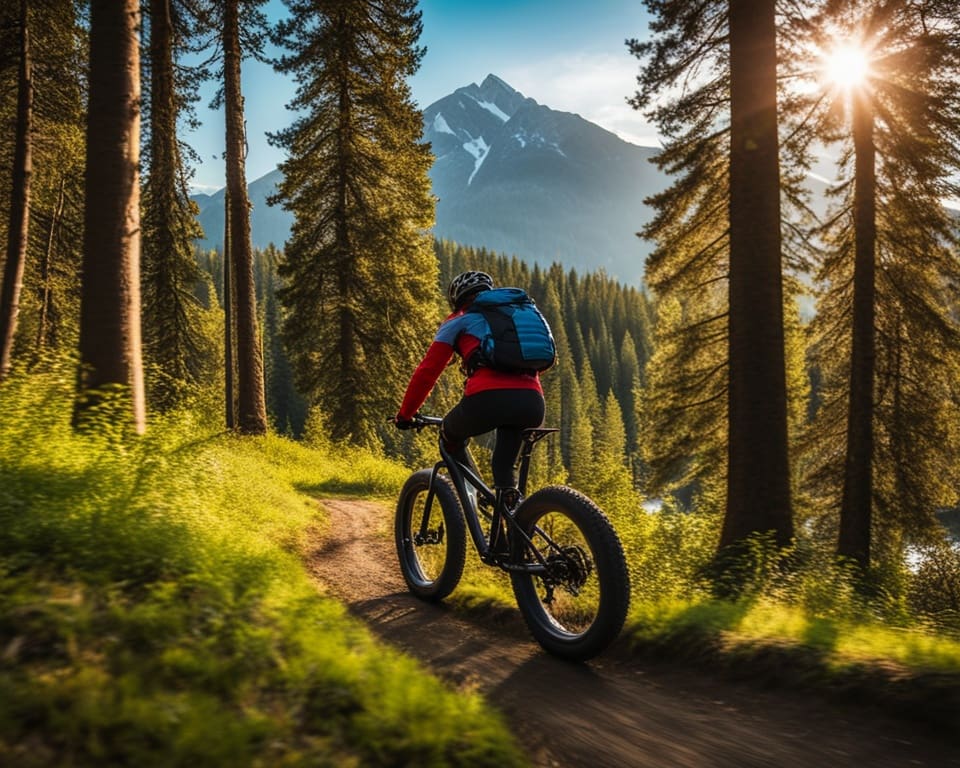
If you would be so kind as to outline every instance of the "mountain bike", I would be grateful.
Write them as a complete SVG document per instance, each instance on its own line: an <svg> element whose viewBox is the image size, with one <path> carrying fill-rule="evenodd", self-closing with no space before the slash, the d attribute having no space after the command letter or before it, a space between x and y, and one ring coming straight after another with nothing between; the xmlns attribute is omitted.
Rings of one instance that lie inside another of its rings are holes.
<svg viewBox="0 0 960 768"><path fill-rule="evenodd" d="M439 442L440 460L432 467L413 472L401 490L396 507L395 536L400 568L411 593L425 601L440 601L453 591L461 579L466 557L466 530L482 562L509 573L516 602L531 634L545 650L566 659L583 661L600 653L615 640L624 623L629 603L629 577L621 542L606 516L588 497L568 486L547 486L525 496L532 448L542 439L558 431L554 428L525 428L517 465L518 489L495 490L487 486L474 467L459 461ZM442 418L417 414L413 428L440 427Z"/></svg>

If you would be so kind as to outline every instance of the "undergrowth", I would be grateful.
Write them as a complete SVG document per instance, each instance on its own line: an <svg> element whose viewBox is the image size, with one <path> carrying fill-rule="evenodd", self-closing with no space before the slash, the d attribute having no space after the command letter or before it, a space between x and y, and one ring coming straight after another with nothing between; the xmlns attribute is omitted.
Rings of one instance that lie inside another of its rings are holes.
<svg viewBox="0 0 960 768"><path fill-rule="evenodd" d="M106 418L97 433L78 436L69 429L70 383L53 375L14 379L0 387L0 714L0 764L22 766L368 766L518 765L523 760L500 720L477 695L451 692L409 659L378 644L335 601L317 595L300 562L308 532L323 522L311 493L335 490L379 497L395 491L404 471L373 457L305 447L277 437L251 439L222 434L186 413L152 425L147 437L135 439L111 428Z"/></svg>

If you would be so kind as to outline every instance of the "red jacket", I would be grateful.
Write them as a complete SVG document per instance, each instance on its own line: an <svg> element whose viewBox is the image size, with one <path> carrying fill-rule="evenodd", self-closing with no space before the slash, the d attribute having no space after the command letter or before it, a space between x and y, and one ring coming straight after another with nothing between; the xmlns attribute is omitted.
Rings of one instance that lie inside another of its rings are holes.
<svg viewBox="0 0 960 768"><path fill-rule="evenodd" d="M465 307L448 316L441 325L426 354L411 377L397 418L410 421L424 403L443 371L456 353L464 360L468 360L480 343L479 337L475 334L484 323L482 316L476 313L465 314ZM480 367L466 380L464 395L468 396L484 391L498 389L532 389L543 393L538 374L499 371L486 367Z"/></svg>

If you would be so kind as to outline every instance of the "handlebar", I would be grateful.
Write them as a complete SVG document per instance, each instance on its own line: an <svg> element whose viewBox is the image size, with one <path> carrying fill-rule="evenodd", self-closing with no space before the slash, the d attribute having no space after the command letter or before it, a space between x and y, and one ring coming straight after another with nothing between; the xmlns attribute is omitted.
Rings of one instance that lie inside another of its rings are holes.
<svg viewBox="0 0 960 768"><path fill-rule="evenodd" d="M441 426L443 419L441 417L426 415L422 415L418 413L414 415L409 428L415 429L419 432L426 427L431 426ZM396 424L396 416L389 416L386 421Z"/></svg>

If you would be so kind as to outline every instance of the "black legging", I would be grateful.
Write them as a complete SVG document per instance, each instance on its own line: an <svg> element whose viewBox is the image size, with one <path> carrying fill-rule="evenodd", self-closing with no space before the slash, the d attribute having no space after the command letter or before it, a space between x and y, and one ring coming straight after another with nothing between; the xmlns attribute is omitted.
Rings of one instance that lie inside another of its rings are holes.
<svg viewBox="0 0 960 768"><path fill-rule="evenodd" d="M443 418L442 432L445 444L458 460L466 463L466 447L470 437L497 430L496 442L492 458L492 465L494 485L501 488L516 487L517 479L515 468L521 445L523 428L541 426L545 411L543 396L535 389L497 389L484 391L464 398Z"/></svg>

